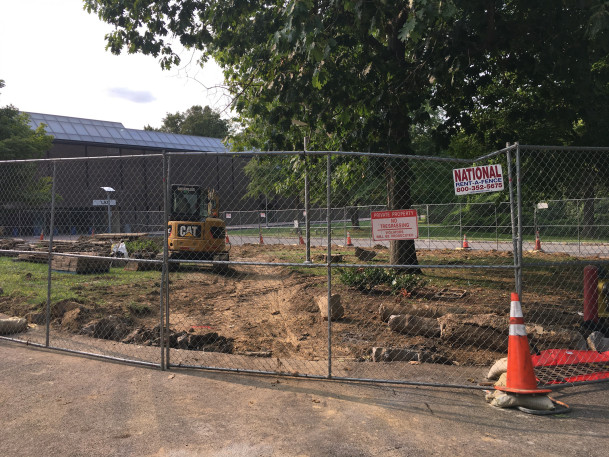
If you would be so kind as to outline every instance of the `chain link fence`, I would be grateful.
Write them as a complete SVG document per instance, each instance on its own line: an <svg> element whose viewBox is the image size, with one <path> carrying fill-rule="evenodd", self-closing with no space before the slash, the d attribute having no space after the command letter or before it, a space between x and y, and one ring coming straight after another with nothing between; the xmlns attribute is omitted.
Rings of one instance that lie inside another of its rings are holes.
<svg viewBox="0 0 609 457"><path fill-rule="evenodd" d="M28 331L1 337L47 347L167 368L175 366L310 377L468 387L483 386L490 366L506 355L511 291L521 295L532 350L539 359L550 350L601 350L607 338L604 311L604 267L609 247L605 242L607 212L605 164L608 150L547 148L515 145L476 160L341 152L207 153L170 153L130 156L2 162L0 195L1 313L28 319ZM542 383L582 381L586 369L599 372L599 363L581 361L536 367ZM584 268L596 271L596 316L589 299L584 305Z"/></svg>

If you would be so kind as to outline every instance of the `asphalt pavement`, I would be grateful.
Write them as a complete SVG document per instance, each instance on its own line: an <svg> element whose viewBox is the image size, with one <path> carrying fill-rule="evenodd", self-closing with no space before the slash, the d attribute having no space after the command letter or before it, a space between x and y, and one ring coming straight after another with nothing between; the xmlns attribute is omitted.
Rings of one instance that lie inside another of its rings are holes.
<svg viewBox="0 0 609 457"><path fill-rule="evenodd" d="M551 395L571 406L571 413L552 416L531 416L516 410L497 409L485 404L482 391L322 381L180 369L165 371L42 349L0 340L0 402L2 414L0 430L0 455L13 456L277 456L501 456L606 456L609 445L609 383L563 389Z"/></svg>

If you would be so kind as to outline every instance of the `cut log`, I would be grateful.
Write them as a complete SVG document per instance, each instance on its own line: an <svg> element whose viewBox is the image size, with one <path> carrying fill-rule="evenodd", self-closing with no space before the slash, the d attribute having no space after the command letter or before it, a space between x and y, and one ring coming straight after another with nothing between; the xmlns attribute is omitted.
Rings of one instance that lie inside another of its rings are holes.
<svg viewBox="0 0 609 457"><path fill-rule="evenodd" d="M28 326L27 320L23 318L13 317L9 318L0 318L0 335L5 335L25 332L27 330Z"/></svg>
<svg viewBox="0 0 609 457"><path fill-rule="evenodd" d="M499 316L495 314L485 314L469 316L465 315L448 314L437 319L440 324L442 340L455 344L474 346L478 348L487 349L498 351L506 351L508 342L509 320L505 317Z"/></svg>
<svg viewBox="0 0 609 457"><path fill-rule="evenodd" d="M564 349L587 350L588 346L585 339L578 331L561 328L549 328L538 325L527 326L527 333L529 338L529 342L533 350L537 351L541 351L549 349Z"/></svg>
<svg viewBox="0 0 609 457"><path fill-rule="evenodd" d="M390 329L396 332L409 335L419 335L429 337L435 337L440 336L440 328L437 319L415 316L405 314L407 315L392 315L389 320L389 325Z"/></svg>
<svg viewBox="0 0 609 457"><path fill-rule="evenodd" d="M381 304L379 307L379 312L381 319L387 323L392 315L401 315L405 314L430 318L437 318L447 314L464 314L467 309L456 306L449 306L441 304L428 304L411 303L402 305L394 304Z"/></svg>
<svg viewBox="0 0 609 457"><path fill-rule="evenodd" d="M355 247L355 255L359 260L366 261L370 261L374 259L376 257L377 253L374 251L370 251L363 249L359 247Z"/></svg>

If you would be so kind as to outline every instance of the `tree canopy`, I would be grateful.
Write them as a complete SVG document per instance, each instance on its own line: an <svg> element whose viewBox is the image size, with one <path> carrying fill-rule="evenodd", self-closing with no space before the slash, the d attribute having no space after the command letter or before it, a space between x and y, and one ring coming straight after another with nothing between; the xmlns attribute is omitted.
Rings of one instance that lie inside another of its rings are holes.
<svg viewBox="0 0 609 457"><path fill-rule="evenodd" d="M310 149L336 149L405 154L414 153L413 128L426 124L433 113L442 111L442 122L432 130L435 142L462 155L470 156L515 141L573 144L609 144L609 129L603 128L607 118L609 84L608 29L609 8L604 0L442 0L411 0L407 2L328 0L231 0L84 0L86 8L116 28L106 38L111 52L140 52L158 57L164 68L180 63L172 39L200 53L201 63L212 57L222 66L244 129L232 144L263 149L299 149L304 135L311 137ZM387 186L388 208L409 208L412 204L412 167L408 160L388 164L383 171ZM415 261L413 243L392 243L391 263Z"/></svg>
<svg viewBox="0 0 609 457"><path fill-rule="evenodd" d="M41 158L51 147L53 137L45 133L44 125L40 125L36 130L32 130L29 124L29 116L11 105L0 107L0 160L12 160ZM49 195L50 185L49 179L36 177L37 170L36 166L31 164L8 165L0 177L0 200L4 202L27 202L33 204L46 201ZM0 80L0 89L5 86L4 80Z"/></svg>
<svg viewBox="0 0 609 457"><path fill-rule="evenodd" d="M224 139L228 135L230 124L228 120L221 118L220 113L211 109L208 105L203 108L199 105L195 105L183 112L169 113L163 118L161 127L157 129L149 126L145 126L145 130L155 130L163 132Z"/></svg>

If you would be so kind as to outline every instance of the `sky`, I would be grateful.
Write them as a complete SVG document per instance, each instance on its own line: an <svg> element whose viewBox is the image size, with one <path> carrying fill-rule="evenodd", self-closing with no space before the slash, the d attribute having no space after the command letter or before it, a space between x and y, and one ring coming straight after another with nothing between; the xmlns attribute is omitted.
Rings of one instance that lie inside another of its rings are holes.
<svg viewBox="0 0 609 457"><path fill-rule="evenodd" d="M199 67L188 51L181 50L182 63L178 69L162 70L157 59L151 56L122 54L118 57L105 50L104 35L112 30L111 26L83 10L83 0L2 0L0 19L0 78L7 84L0 92L0 106L13 105L22 111L121 122L128 128L143 129L146 124L158 128L166 114L186 110L193 105L210 106L223 112L223 117L229 117L228 100L219 89L213 87L222 84L222 73L214 62L206 63L204 68Z"/></svg>

